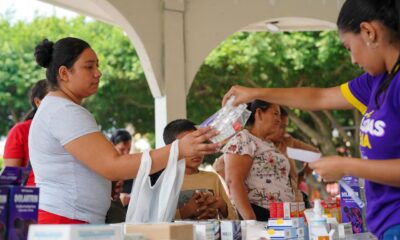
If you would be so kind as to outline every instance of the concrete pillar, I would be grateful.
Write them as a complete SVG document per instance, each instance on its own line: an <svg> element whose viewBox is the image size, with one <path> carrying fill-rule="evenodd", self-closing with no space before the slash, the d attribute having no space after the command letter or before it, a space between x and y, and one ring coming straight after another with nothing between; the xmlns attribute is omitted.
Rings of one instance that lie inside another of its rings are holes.
<svg viewBox="0 0 400 240"><path fill-rule="evenodd" d="M164 12L163 35L164 39L163 52L164 89L162 97L155 97L155 118L156 146L157 148L163 146L164 144L162 137L163 130L167 123L178 118L186 118L186 102L185 59L184 23L184 1L180 0L164 0Z"/></svg>

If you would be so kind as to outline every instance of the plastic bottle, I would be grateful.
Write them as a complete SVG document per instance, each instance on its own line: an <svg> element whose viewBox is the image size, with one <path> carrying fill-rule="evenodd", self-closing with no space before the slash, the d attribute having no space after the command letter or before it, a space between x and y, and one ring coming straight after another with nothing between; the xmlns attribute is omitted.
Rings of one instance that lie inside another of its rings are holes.
<svg viewBox="0 0 400 240"><path fill-rule="evenodd" d="M311 240L318 239L318 236L328 235L327 228L327 219L323 216L324 210L321 204L321 200L319 199L315 199L314 201L313 216L309 231L310 231L310 238Z"/></svg>

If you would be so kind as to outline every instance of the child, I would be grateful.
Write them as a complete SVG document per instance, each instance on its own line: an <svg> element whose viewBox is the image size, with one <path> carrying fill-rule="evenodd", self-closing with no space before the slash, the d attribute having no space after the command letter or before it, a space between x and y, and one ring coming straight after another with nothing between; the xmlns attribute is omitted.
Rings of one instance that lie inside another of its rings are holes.
<svg viewBox="0 0 400 240"><path fill-rule="evenodd" d="M231 203L218 176L214 173L210 172L202 171L198 169L204 158L204 156L195 156L197 157L185 158L186 164L185 175L179 198L177 211L176 212L176 219L191 219L195 220L204 219L224 218L229 219L237 219L236 212ZM176 139L180 139L186 135L196 130L195 124L189 120L179 119L169 123L164 130L163 136L165 144L170 144Z"/></svg>

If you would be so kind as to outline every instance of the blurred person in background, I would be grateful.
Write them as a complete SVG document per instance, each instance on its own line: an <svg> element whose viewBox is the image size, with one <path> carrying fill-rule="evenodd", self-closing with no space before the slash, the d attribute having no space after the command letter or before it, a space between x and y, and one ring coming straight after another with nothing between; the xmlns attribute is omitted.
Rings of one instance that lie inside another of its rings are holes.
<svg viewBox="0 0 400 240"><path fill-rule="evenodd" d="M127 207L129 203L130 199L130 194L132 187L133 179L126 180L112 181L112 196L110 209L108 211L106 217L106 223L116 223L125 222L126 215L127 211ZM132 136L127 130L123 129L116 129L112 134L110 139L116 149L120 155L125 155L130 153L132 142Z"/></svg>
<svg viewBox="0 0 400 240"><path fill-rule="evenodd" d="M46 95L48 91L48 88L46 80L40 80L34 84L31 88L29 92L29 101L31 105L31 109L24 118L23 122L17 123L8 133L4 149L4 160L5 166L30 167L29 157L28 140L29 130L33 119L42 100ZM34 174L32 170L31 170L25 185L30 186L35 186Z"/></svg>
<svg viewBox="0 0 400 240"><path fill-rule="evenodd" d="M288 147L292 148L299 149L316 152L320 152L318 149L300 140L293 137L287 132L287 128L289 124L289 119L288 112L282 107L280 107L280 111L281 115L280 116L281 122L275 134L269 137L269 138L275 145L279 151L285 155L288 159L290 163L290 181L296 197L296 202L304 201L303 193L299 189L298 184L299 186L298 177L298 170L296 166L296 161L288 157L287 152ZM305 179L312 171L307 164L303 164L303 168L299 170L303 171Z"/></svg>

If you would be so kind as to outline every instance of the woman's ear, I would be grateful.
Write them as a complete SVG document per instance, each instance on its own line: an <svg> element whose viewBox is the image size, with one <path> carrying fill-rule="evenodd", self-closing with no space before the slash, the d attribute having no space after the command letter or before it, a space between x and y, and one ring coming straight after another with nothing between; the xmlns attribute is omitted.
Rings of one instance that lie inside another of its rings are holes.
<svg viewBox="0 0 400 240"><path fill-rule="evenodd" d="M363 40L366 44L367 46L376 47L378 38L378 32L376 27L375 24L374 24L370 22L362 22L360 25L360 33Z"/></svg>
<svg viewBox="0 0 400 240"><path fill-rule="evenodd" d="M58 73L60 81L68 81L69 79L69 71L67 67L65 66L60 66L59 71L58 69Z"/></svg>
<svg viewBox="0 0 400 240"><path fill-rule="evenodd" d="M40 99L36 97L32 100L34 100L34 103L36 106L38 108L41 102L41 99Z"/></svg>
<svg viewBox="0 0 400 240"><path fill-rule="evenodd" d="M256 120L262 120L262 112L263 112L261 108L257 108L254 116Z"/></svg>

